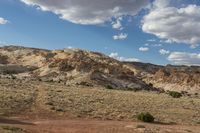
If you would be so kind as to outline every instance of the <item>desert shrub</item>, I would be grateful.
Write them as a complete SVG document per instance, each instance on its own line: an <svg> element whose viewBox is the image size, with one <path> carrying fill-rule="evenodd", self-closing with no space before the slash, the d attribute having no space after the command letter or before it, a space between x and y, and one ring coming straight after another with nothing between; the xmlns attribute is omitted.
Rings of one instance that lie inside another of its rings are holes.
<svg viewBox="0 0 200 133"><path fill-rule="evenodd" d="M137 125L136 128L145 128L145 126L143 125Z"/></svg>
<svg viewBox="0 0 200 133"><path fill-rule="evenodd" d="M186 91L181 91L181 94L188 94L188 92Z"/></svg>
<svg viewBox="0 0 200 133"><path fill-rule="evenodd" d="M55 92L62 92L62 90L58 90Z"/></svg>
<svg viewBox="0 0 200 133"><path fill-rule="evenodd" d="M67 60L60 60L58 63L59 70L62 71L70 71L74 69L75 68L71 65L70 64Z"/></svg>
<svg viewBox="0 0 200 133"><path fill-rule="evenodd" d="M130 87L123 89L126 91L132 91L136 92L140 89L135 88L131 88Z"/></svg>
<svg viewBox="0 0 200 133"><path fill-rule="evenodd" d="M109 89L114 89L111 85L107 85L106 88Z"/></svg>
<svg viewBox="0 0 200 133"><path fill-rule="evenodd" d="M58 112L65 112L63 109L59 108L55 110Z"/></svg>
<svg viewBox="0 0 200 133"><path fill-rule="evenodd" d="M52 105L55 105L51 102L47 102L46 105L54 106Z"/></svg>
<svg viewBox="0 0 200 133"><path fill-rule="evenodd" d="M8 57L3 55L0 55L0 64L8 64L9 62L8 61Z"/></svg>
<svg viewBox="0 0 200 133"><path fill-rule="evenodd" d="M148 86L153 87L153 84L151 83L148 84L150 85Z"/></svg>
<svg viewBox="0 0 200 133"><path fill-rule="evenodd" d="M11 79L13 79L13 80L17 78L17 77L11 74L10 77L11 75Z"/></svg>
<svg viewBox="0 0 200 133"><path fill-rule="evenodd" d="M4 129L5 130L9 130L13 132L13 133L16 132L22 132L23 130L23 129L16 127L4 126L0 126L0 128Z"/></svg>
<svg viewBox="0 0 200 133"><path fill-rule="evenodd" d="M140 120L144 122L150 122L148 123L154 122L154 118L151 114L147 112L148 113L142 113L138 114L137 119Z"/></svg>
<svg viewBox="0 0 200 133"><path fill-rule="evenodd" d="M178 92L174 91L169 91L169 95L173 97L174 98L178 98L182 97L182 94Z"/></svg>
<svg viewBox="0 0 200 133"><path fill-rule="evenodd" d="M90 87L94 86L90 83L82 81L83 82L77 83L75 84L79 85L86 86L88 87Z"/></svg>
<svg viewBox="0 0 200 133"><path fill-rule="evenodd" d="M49 109L54 110L55 110L57 109L53 106Z"/></svg>

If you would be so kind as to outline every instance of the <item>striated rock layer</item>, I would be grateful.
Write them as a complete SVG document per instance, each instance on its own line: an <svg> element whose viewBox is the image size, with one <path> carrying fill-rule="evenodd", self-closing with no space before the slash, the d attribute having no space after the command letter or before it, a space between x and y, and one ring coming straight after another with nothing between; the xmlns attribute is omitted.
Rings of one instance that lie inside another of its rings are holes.
<svg viewBox="0 0 200 133"><path fill-rule="evenodd" d="M87 51L78 49L49 50L40 49L23 47L17 46L7 46L3 47L0 47L0 75L4 77L12 75L11 77L15 76L15 78L28 78L45 81L57 82L72 86L73 85L96 86L104 86L111 89L117 89L140 90L170 90L182 92L193 93L200 93L200 67L196 66L174 66L170 65L164 66L155 65L147 63L133 62L121 62L100 53Z"/></svg>
<svg viewBox="0 0 200 133"><path fill-rule="evenodd" d="M118 89L141 90L157 90L140 79L136 77L133 70L129 68L123 63L102 54L101 53L86 51L78 49L74 49L52 50L54 51L39 49L22 47L14 46L6 46L0 48L0 55L1 61L0 72L2 75L11 74L15 74L14 76L18 78L29 78L38 79L44 81L53 81L63 83L67 85L75 85L96 86L100 85L109 88Z"/></svg>
<svg viewBox="0 0 200 133"><path fill-rule="evenodd" d="M200 67L198 66L174 66L172 65L162 66L150 64L136 62L128 63L126 61L125 65L126 64L130 67L132 67L137 70L137 77L139 77L144 81L147 83L151 83L154 86L158 88L163 88L161 89L167 90L183 92L187 92L195 94L196 93L200 93Z"/></svg>

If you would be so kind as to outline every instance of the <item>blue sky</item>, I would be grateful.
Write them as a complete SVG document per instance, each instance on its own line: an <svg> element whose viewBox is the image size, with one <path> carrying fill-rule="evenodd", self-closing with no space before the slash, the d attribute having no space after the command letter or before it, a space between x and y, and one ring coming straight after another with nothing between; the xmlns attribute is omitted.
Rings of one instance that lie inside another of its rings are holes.
<svg viewBox="0 0 200 133"><path fill-rule="evenodd" d="M143 62L148 62L157 64L200 65L200 47L197 45L200 44L200 30L200 17L200 9L198 0L176 0L169 2L171 0L157 0L153 1L145 0L135 0L140 2L120 3L119 0L110 0L114 2L107 3L103 0L98 4L101 6L97 6L90 0L83 0L86 2L91 2L91 6L87 7L87 4L81 3L81 0L73 0L76 2L66 3L70 0L60 0L60 3L51 3L50 1L34 0L0 0L0 41L1 45L9 45L9 44L43 48L48 49L56 49L72 47L102 52L114 58L121 60L130 60L130 61L138 59ZM71 7L80 7L76 10L73 13L69 14ZM91 14L91 12L95 12L97 9L98 15ZM168 18L164 15L169 11ZM110 9L117 10L110 13ZM108 5L101 9L103 4ZM115 7L120 7L118 11ZM183 17L179 20L180 16Z"/></svg>

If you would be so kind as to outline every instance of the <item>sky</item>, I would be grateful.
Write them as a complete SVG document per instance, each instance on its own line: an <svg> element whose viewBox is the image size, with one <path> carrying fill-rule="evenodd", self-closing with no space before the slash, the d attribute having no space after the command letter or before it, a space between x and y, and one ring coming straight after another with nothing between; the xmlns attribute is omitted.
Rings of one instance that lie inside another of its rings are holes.
<svg viewBox="0 0 200 133"><path fill-rule="evenodd" d="M200 65L200 0L117 0L0 0L0 45L18 45L48 49L77 48L94 51L101 52L111 57L121 61L138 61L164 65L168 64L181 65Z"/></svg>

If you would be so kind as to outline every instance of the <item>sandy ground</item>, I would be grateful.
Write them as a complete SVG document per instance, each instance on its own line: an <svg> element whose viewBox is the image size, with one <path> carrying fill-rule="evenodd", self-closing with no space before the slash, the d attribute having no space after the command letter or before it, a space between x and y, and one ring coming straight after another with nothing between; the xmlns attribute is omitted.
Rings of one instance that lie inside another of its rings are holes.
<svg viewBox="0 0 200 133"><path fill-rule="evenodd" d="M172 125L160 123L149 124L145 123L137 122L117 121L104 121L76 119L72 120L69 119L57 120L38 119L34 120L20 120L20 118L6 119L1 118L0 120L0 124L3 125L7 125L17 127L24 129L29 133L200 133L200 126L196 125L197 126L185 125Z"/></svg>

